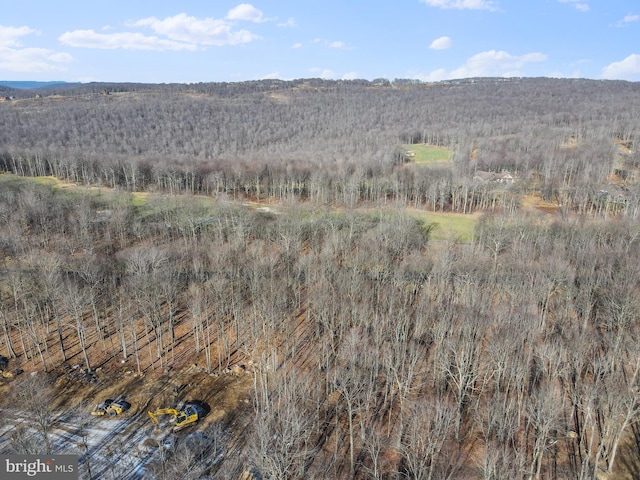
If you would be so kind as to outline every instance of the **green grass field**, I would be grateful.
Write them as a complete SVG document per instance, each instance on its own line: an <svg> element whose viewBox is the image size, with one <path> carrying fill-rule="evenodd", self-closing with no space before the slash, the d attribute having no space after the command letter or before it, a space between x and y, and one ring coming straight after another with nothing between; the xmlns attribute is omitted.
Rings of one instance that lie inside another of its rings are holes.
<svg viewBox="0 0 640 480"><path fill-rule="evenodd" d="M413 210L410 214L421 221L426 225L435 225L430 234L429 239L435 241L454 241L467 243L473 241L475 230L478 220L477 215L467 215L442 213Z"/></svg>
<svg viewBox="0 0 640 480"><path fill-rule="evenodd" d="M437 165L448 164L450 161L450 153L448 148L444 147L421 144L406 144L402 146L406 151L415 153L415 157L411 157L412 162L421 165Z"/></svg>
<svg viewBox="0 0 640 480"><path fill-rule="evenodd" d="M78 197L88 198L95 204L107 207L114 203L128 202L134 207L143 210L148 207L148 202L146 194L137 192L131 193L98 188L81 186L64 182L52 176L36 177L21 177L11 174L2 174L0 177L0 184L4 183L17 185L30 183L44 187L49 187L57 194Z"/></svg>

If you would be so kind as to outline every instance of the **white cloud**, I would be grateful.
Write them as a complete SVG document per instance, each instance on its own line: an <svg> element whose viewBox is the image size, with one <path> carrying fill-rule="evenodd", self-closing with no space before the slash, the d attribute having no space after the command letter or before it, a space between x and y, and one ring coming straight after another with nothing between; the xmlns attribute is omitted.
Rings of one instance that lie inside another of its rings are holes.
<svg viewBox="0 0 640 480"><path fill-rule="evenodd" d="M280 75L279 72L272 72L260 77L260 79L280 79Z"/></svg>
<svg viewBox="0 0 640 480"><path fill-rule="evenodd" d="M329 48L343 49L347 48L345 43L341 41L332 41L334 42L330 42L327 44Z"/></svg>
<svg viewBox="0 0 640 480"><path fill-rule="evenodd" d="M17 27L5 26L0 25L0 47L20 46L19 38L33 33L40 33L26 26Z"/></svg>
<svg viewBox="0 0 640 480"><path fill-rule="evenodd" d="M302 47L303 45L303 44L299 42L294 44L293 44L291 48L297 49Z"/></svg>
<svg viewBox="0 0 640 480"><path fill-rule="evenodd" d="M570 3L574 5L577 10L585 12L589 11L590 9L589 5L586 3L582 2L582 0L557 0L561 3Z"/></svg>
<svg viewBox="0 0 640 480"><path fill-rule="evenodd" d="M56 52L48 54L47 58L51 61L59 63L67 63L73 61L73 57L69 54L64 52Z"/></svg>
<svg viewBox="0 0 640 480"><path fill-rule="evenodd" d="M241 4L236 7L230 10L227 15L227 18L231 20L239 20L250 21L256 23L267 21L263 16L262 12L254 7L250 4Z"/></svg>
<svg viewBox="0 0 640 480"><path fill-rule="evenodd" d="M450 71L442 68L433 71L427 74L413 73L409 73L409 78L414 78L429 82L433 82L448 79L453 79L477 77L501 77L526 76L520 69L531 63L535 63L545 61L547 56L541 53L530 53L520 56L509 54L508 52L491 50L479 53L469 58L463 66Z"/></svg>
<svg viewBox="0 0 640 480"><path fill-rule="evenodd" d="M93 30L78 30L67 32L58 38L61 42L71 46L78 47L101 49L115 49L161 51L178 51L183 50L194 51L205 46L221 46L238 45L256 40L261 38L245 29L235 30L232 20L247 20L255 22L267 21L263 17L262 12L247 4L242 4L229 11L227 19L205 18L198 18L182 13L162 19L150 17L127 23L127 27L148 27L157 35L153 36L137 32L121 32L97 33Z"/></svg>
<svg viewBox="0 0 640 480"><path fill-rule="evenodd" d="M607 79L636 80L640 79L640 54L632 54L621 61L612 63L602 69L601 77Z"/></svg>
<svg viewBox="0 0 640 480"><path fill-rule="evenodd" d="M457 9L464 10L462 9L478 10L482 9L487 10L497 10L497 4L495 1L487 0L420 0L430 6L446 9Z"/></svg>
<svg viewBox="0 0 640 480"><path fill-rule="evenodd" d="M294 19L293 18L289 18L286 22L283 22L276 25L279 27L296 27L297 25Z"/></svg>
<svg viewBox="0 0 640 480"><path fill-rule="evenodd" d="M510 54L504 51L489 50L491 51L482 52L470 57L464 65L452 71L449 78L461 78L491 76L522 76L520 69L529 63L546 61L547 56L541 53L531 53L519 56Z"/></svg>
<svg viewBox="0 0 640 480"><path fill-rule="evenodd" d="M616 23L616 26L620 27L623 26L628 25L628 24L640 21L640 15L634 14L628 14L621 20Z"/></svg>
<svg viewBox="0 0 640 480"><path fill-rule="evenodd" d="M73 61L73 57L67 53L54 51L49 49L41 48L13 48L21 46L20 38L31 34L39 34L39 32L26 26L17 27L5 26L0 26L0 70L6 70L14 72L27 73L50 72L57 72L66 70L63 64Z"/></svg>
<svg viewBox="0 0 640 480"><path fill-rule="evenodd" d="M246 43L261 38L246 30L233 31L232 24L220 19L208 18L201 19L181 13L180 14L160 20L154 17L142 19L132 24L134 26L149 26L155 33L166 36L170 39L176 41L201 45L210 45L214 46L235 45Z"/></svg>
<svg viewBox="0 0 640 480"><path fill-rule="evenodd" d="M172 40L161 39L154 36L146 36L140 33L129 32L105 34L97 33L92 30L76 30L71 32L67 32L61 35L59 39L62 43L73 47L77 47L99 49L115 49L136 50L159 51L196 50L197 46L193 44L177 42Z"/></svg>
<svg viewBox="0 0 640 480"><path fill-rule="evenodd" d="M64 71L65 69L61 64L68 63L74 59L71 55L42 48L35 48L13 49L5 47L0 47L0 70L6 70L14 72L28 73L49 72L55 72Z"/></svg>
<svg viewBox="0 0 640 480"><path fill-rule="evenodd" d="M447 49L451 47L452 45L452 40L451 38L447 36L443 36L436 39L431 43L429 47L430 49L441 50Z"/></svg>
<svg viewBox="0 0 640 480"><path fill-rule="evenodd" d="M433 71L428 74L410 73L408 74L408 78L414 78L420 80L424 82L435 82L443 80L450 78L446 70L442 68Z"/></svg>
<svg viewBox="0 0 640 480"><path fill-rule="evenodd" d="M331 41L320 38L316 38L311 41L311 43L319 44L319 43L324 45L329 48L341 49L346 50L351 50L352 48L342 41Z"/></svg>
<svg viewBox="0 0 640 480"><path fill-rule="evenodd" d="M334 71L330 69L312 68L308 70L312 76L317 78L328 79L333 79L352 80L361 78L357 72L353 71L347 72L340 76Z"/></svg>
<svg viewBox="0 0 640 480"><path fill-rule="evenodd" d="M329 69L313 68L312 67L309 71L315 76L320 78L327 79L332 79L336 77L336 76L335 72Z"/></svg>

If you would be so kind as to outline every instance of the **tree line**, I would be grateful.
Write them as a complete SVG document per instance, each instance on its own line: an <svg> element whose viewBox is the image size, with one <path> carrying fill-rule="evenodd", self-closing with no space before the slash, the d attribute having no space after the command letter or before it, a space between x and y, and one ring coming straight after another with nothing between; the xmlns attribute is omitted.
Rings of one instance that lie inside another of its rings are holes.
<svg viewBox="0 0 640 480"><path fill-rule="evenodd" d="M511 171L526 185L570 211L602 216L621 215L635 218L638 214L637 168L639 155L632 142L637 137L639 92L635 83L579 80L519 79L507 82L490 79L474 82L407 85L400 83L310 80L270 81L233 84L153 85L119 85L110 96L95 92L101 84L69 87L57 95L3 102L0 107L0 169L20 175L52 175L75 182L144 191L239 196L261 200L293 198L324 204L351 206L356 204L398 202L427 209L468 213L501 203L509 210L515 200L494 185L480 185L472 180L476 171ZM451 167L436 169L406 165L401 145L416 143L447 146L451 153Z"/></svg>

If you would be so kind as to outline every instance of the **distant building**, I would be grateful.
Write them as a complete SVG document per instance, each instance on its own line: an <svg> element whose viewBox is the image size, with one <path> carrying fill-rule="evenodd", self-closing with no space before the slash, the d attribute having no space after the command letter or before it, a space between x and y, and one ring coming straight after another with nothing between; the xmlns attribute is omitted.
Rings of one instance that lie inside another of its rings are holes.
<svg viewBox="0 0 640 480"><path fill-rule="evenodd" d="M482 171L476 171L473 180L480 183L497 183L510 185L514 183L517 177L513 176L510 172L505 171L498 173L494 172Z"/></svg>

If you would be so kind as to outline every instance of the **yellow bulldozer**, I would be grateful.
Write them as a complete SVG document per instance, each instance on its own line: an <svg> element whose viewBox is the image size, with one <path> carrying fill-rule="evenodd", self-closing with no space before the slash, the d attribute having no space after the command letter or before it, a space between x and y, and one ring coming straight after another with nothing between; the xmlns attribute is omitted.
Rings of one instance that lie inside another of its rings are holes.
<svg viewBox="0 0 640 480"><path fill-rule="evenodd" d="M196 403L188 403L177 406L177 408L163 408L148 412L150 419L157 425L159 425L158 415L169 415L172 417L170 421L173 423L172 431L176 432L195 424L196 422L206 414L206 410L200 405Z"/></svg>
<svg viewBox="0 0 640 480"><path fill-rule="evenodd" d="M91 415L98 416L104 416L106 415L111 416L120 415L126 411L131 407L131 404L122 398L115 399L117 400L108 399L98 404L95 409L91 413Z"/></svg>

